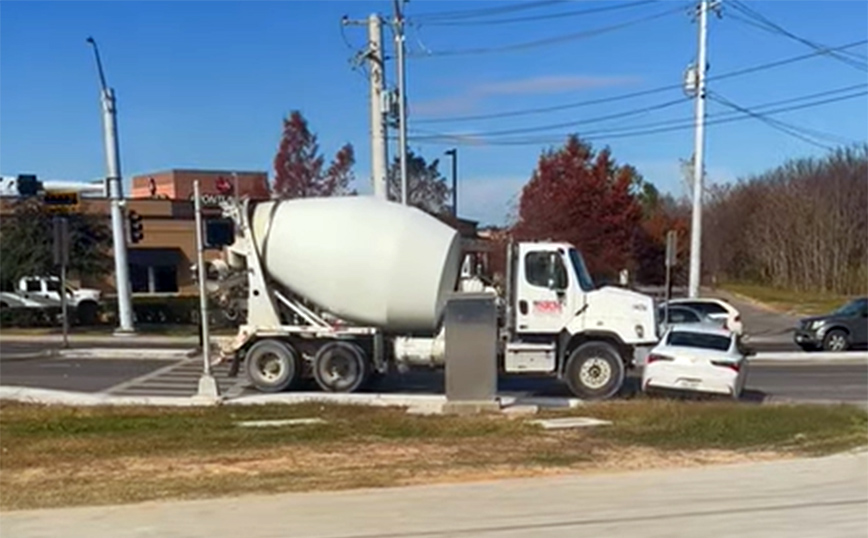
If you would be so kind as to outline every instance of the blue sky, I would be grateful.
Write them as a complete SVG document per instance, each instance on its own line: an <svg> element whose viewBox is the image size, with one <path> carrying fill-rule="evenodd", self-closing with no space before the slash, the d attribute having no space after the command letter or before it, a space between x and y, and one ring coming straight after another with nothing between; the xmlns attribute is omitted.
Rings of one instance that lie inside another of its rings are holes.
<svg viewBox="0 0 868 538"><path fill-rule="evenodd" d="M372 12L390 14L392 1L162 2L74 2L6 1L0 7L0 169L3 175L31 172L50 179L89 180L105 175L96 72L86 36L97 38L109 82L118 95L121 156L124 177L167 168L271 169L283 116L297 108L308 118L327 156L349 141L356 147L358 188L369 192L368 87L362 71L353 69L350 59L367 38L364 27L340 27L341 16L362 19ZM494 224L503 220L507 204L531 174L541 150L571 132L586 133L597 147L609 145L618 161L632 164L663 191L684 194L678 160L691 157L694 132L689 128L640 136L623 136L650 124L691 118L694 105L678 87L648 95L543 113L464 121L429 122L444 117L493 114L596 100L682 83L686 66L695 58L697 27L687 12L688 2L579 1L542 3L526 9L508 10L531 2L413 0L407 4L409 125L413 135L459 134L459 213ZM824 55L744 75L709 81L709 89L734 104L762 111L855 94L866 81L865 56L868 46L853 47L846 63ZM706 167L711 181L723 182L773 167L788 158L823 154L825 150L751 118L708 127ZM814 52L809 45L750 26L728 0L723 0L722 18L711 17L709 29L709 77ZM837 46L868 39L868 3L861 1L780 1L750 2L746 5L797 36L825 45ZM868 98L864 96L772 116L777 120L822 133L821 144L866 141ZM441 157L453 140L411 140L411 148L429 158ZM518 51L498 48L585 32L590 34ZM506 8L482 17L443 18L436 13ZM618 118L558 128L546 126L621 114ZM528 134L486 136L485 132L540 128ZM499 49L485 54L442 55L450 50ZM727 113L727 107L710 100L708 115ZM387 80L394 83L394 63L388 64ZM440 167L448 177L448 157ZM391 32L383 35L391 51ZM506 139L522 145L502 145Z"/></svg>

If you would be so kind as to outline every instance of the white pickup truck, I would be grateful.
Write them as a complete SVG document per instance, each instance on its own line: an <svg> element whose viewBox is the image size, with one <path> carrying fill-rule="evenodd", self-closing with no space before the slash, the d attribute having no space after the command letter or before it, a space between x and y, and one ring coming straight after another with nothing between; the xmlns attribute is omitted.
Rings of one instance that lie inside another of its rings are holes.
<svg viewBox="0 0 868 538"><path fill-rule="evenodd" d="M19 278L17 289L11 292L0 292L0 308L45 308L61 306L61 282L58 277L50 276L36 276ZM66 289L67 302L71 312L74 311L80 323L85 324L93 324L98 314L101 291L93 289L77 289L67 284Z"/></svg>

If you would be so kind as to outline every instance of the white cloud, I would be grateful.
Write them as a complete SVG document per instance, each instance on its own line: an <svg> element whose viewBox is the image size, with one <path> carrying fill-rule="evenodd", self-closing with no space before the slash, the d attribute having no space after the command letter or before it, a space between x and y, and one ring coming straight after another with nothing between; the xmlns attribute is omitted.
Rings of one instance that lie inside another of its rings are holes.
<svg viewBox="0 0 868 538"><path fill-rule="evenodd" d="M462 93L447 97L413 102L409 105L411 114L424 116L458 114L472 111L483 98L498 95L526 95L559 93L576 90L621 86L641 82L638 77L614 76L554 75L481 83L469 87Z"/></svg>
<svg viewBox="0 0 868 538"><path fill-rule="evenodd" d="M480 226L489 225L502 225L506 223L506 219L513 203L517 202L522 188L529 179L529 176L520 178L512 177L503 177L459 179L458 188L458 212L460 217L479 221Z"/></svg>

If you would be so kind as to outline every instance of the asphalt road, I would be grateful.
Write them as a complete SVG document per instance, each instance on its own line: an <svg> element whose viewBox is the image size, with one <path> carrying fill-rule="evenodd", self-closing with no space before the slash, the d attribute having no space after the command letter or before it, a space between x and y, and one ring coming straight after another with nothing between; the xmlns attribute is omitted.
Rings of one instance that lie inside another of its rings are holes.
<svg viewBox="0 0 868 538"><path fill-rule="evenodd" d="M868 452L823 458L678 469L564 476L558 477L335 492L258 495L210 500L153 502L122 506L12 512L3 513L3 534L20 538L46 538L56 536L59 528L67 538L123 538L169 536L191 538L275 538L281 536L347 538L443 538L450 537L515 538L521 537L562 538L579 536L691 538L695 537L788 538L864 538L868 533Z"/></svg>
<svg viewBox="0 0 868 538"><path fill-rule="evenodd" d="M48 358L0 359L0 384L90 392L108 391L113 394L171 396L189 396L195 393L201 368L199 359L193 358L180 361L116 359L108 358L94 359L66 359ZM825 362L808 364L750 365L744 400L756 402L771 399L822 400L868 403L868 364L836 364ZM379 392L429 394L444 392L443 371L415 370L403 375L391 375L367 390ZM571 396L565 386L546 376L505 376L500 378L498 388L501 393L531 396ZM245 389L246 381L243 373L237 378L227 378L228 367L222 364L213 371L224 393L231 390L241 393L257 393L252 389ZM634 372L625 387L625 396L629 397L638 390L638 373ZM308 390L317 390L311 382Z"/></svg>

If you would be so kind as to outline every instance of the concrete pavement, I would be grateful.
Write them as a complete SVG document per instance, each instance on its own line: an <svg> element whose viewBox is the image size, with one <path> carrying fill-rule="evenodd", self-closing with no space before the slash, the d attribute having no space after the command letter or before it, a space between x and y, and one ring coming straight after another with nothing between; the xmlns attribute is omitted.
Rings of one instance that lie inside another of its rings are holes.
<svg viewBox="0 0 868 538"><path fill-rule="evenodd" d="M286 536L327 538L446 537L514 538L531 536L549 538L584 536L644 537L839 538L864 538L868 533L868 452L824 458L622 473L371 490L245 497L181 502L156 502L133 505L3 513L2 536L12 538L189 538L281 538Z"/></svg>

